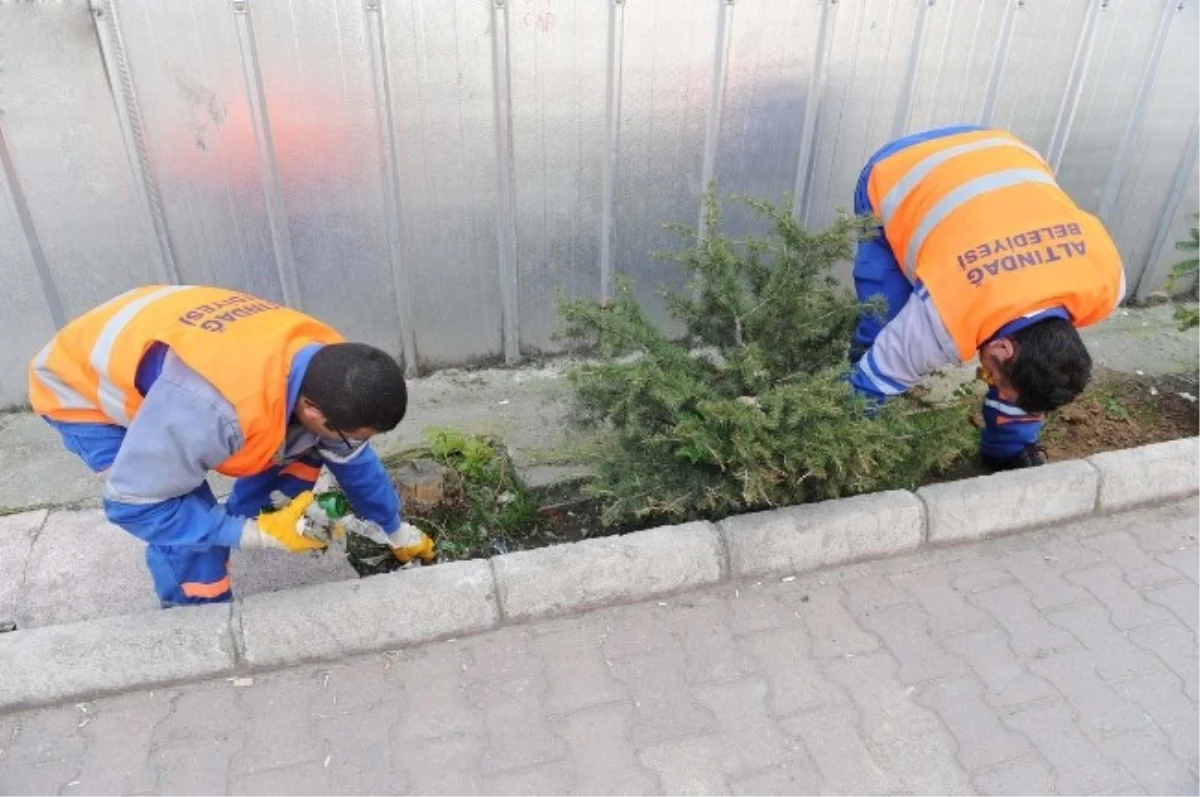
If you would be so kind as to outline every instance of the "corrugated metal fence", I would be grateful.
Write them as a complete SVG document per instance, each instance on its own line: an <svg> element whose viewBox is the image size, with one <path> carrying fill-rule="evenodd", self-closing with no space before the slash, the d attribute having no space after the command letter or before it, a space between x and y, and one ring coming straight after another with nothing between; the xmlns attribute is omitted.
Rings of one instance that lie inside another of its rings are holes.
<svg viewBox="0 0 1200 797"><path fill-rule="evenodd" d="M943 124L977 122L1009 128L1044 152L1076 199L1108 220L1139 296L1159 285L1197 206L1198 0L91 0L0 3L0 318L0 404L25 400L25 363L64 320L129 287L150 281L222 284L298 306L425 369L552 350L559 294L601 296L619 273L634 276L647 304L662 314L654 289L681 276L649 255L674 243L662 222L696 223L703 185L774 199L794 192L796 214L816 226L850 203L854 181L868 154L897 134ZM745 214L731 209L725 220L735 232L749 229Z"/></svg>

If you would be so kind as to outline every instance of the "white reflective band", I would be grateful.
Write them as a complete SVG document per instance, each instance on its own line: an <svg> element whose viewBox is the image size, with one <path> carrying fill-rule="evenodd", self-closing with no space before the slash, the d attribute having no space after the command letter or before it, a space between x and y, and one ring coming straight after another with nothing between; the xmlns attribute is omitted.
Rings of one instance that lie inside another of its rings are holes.
<svg viewBox="0 0 1200 797"><path fill-rule="evenodd" d="M1022 142L1006 137L993 137L969 142L934 152L911 167L895 184L881 202L880 216L885 225L889 223L897 208L918 185L939 165L957 156L990 148L1007 146L1021 149L1041 161L1040 155Z"/></svg>
<svg viewBox="0 0 1200 797"><path fill-rule="evenodd" d="M54 394L59 405L64 409L94 409L93 404L65 383L47 367L48 357L54 345L54 339L41 350L34 361L33 368L36 378L48 389Z"/></svg>
<svg viewBox="0 0 1200 797"><path fill-rule="evenodd" d="M881 379L874 371L871 366L868 358L869 352L861 358L858 365L862 372L883 395L897 395L902 392Z"/></svg>
<svg viewBox="0 0 1200 797"><path fill-rule="evenodd" d="M129 426L130 420L125 411L125 396L112 382L109 377L109 367L112 350L118 337L128 323L143 309L153 301L176 292L187 289L191 286L171 286L155 290L131 302L113 315L105 325L92 350L89 361L97 373L99 381L98 396L101 409L107 416L123 426Z"/></svg>
<svg viewBox="0 0 1200 797"><path fill-rule="evenodd" d="M985 399L984 404L1007 416L1016 417L1021 417L1026 416L1029 414L1014 405L1007 404L993 399Z"/></svg>
<svg viewBox="0 0 1200 797"><path fill-rule="evenodd" d="M1027 183L1039 183L1053 186L1057 185L1052 177L1041 170L1030 168L1021 168L1001 171L979 177L968 181L948 193L928 211L908 242L903 265L906 274L914 275L916 258L925 240L932 231L953 212L967 202L984 194L1001 189Z"/></svg>

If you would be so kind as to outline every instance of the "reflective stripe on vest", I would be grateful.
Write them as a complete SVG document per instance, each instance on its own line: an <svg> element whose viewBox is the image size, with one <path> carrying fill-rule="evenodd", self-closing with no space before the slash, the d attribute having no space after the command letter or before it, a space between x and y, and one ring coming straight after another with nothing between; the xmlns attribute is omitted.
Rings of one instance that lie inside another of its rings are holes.
<svg viewBox="0 0 1200 797"><path fill-rule="evenodd" d="M52 392L62 409L79 410L93 409L93 404L63 381L52 371L47 366L48 359L56 341L52 339L39 353L33 362L33 373L40 383Z"/></svg>
<svg viewBox="0 0 1200 797"><path fill-rule="evenodd" d="M118 337L131 320L144 308L155 300L182 290L186 290L191 286L167 286L149 293L129 303L107 321L89 356L89 363L98 375L98 398L102 411L120 425L127 427L131 421L126 409L128 396L112 383L109 372L109 365L114 345Z"/></svg>
<svg viewBox="0 0 1200 797"><path fill-rule="evenodd" d="M885 225L889 224L899 206L916 187L937 167L948 160L957 156L990 148L1007 146L1021 149L1039 159L1042 157L1034 150L1023 143L1010 137L994 137L969 142L944 149L936 151L912 166L895 184L880 203L880 216Z"/></svg>
<svg viewBox="0 0 1200 797"><path fill-rule="evenodd" d="M969 180L949 192L927 211L909 240L905 253L903 267L910 280L915 279L916 258L925 240L934 229L952 213L967 202L984 194L1001 189L1028 183L1040 183L1058 187L1053 177L1037 169L1027 168L1018 168L999 171Z"/></svg>

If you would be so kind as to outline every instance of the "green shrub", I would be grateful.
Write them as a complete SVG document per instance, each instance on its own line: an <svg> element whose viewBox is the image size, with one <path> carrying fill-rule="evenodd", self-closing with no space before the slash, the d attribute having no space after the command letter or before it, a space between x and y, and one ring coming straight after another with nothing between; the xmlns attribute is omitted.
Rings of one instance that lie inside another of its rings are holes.
<svg viewBox="0 0 1200 797"><path fill-rule="evenodd" d="M1200 228L1192 227L1188 239L1176 242L1176 250L1194 253L1173 266L1167 281L1167 292L1173 294L1177 292L1179 281L1195 277L1200 269L1200 258L1196 254L1200 249ZM1197 308L1180 304L1176 306L1174 316L1181 330L1186 330L1193 327L1200 326L1200 312Z"/></svg>
<svg viewBox="0 0 1200 797"><path fill-rule="evenodd" d="M859 220L843 216L825 231L805 231L784 208L760 201L747 202L769 228L768 236L733 239L720 233L719 206L710 196L707 200L703 236L680 226L687 245L666 257L688 269L694 279L684 294L664 293L670 314L686 326L685 338L674 341L646 317L627 280L619 281L616 297L604 305L580 299L562 304L563 337L593 348L597 358L572 372L575 423L607 429L591 491L603 500L605 524L723 517L731 513L915 485L931 472L947 466L974 446L975 436L964 407L933 409L906 398L886 405L872 419L845 382L847 345L861 309L854 295L831 275L832 268L852 257L856 237L865 229Z"/></svg>

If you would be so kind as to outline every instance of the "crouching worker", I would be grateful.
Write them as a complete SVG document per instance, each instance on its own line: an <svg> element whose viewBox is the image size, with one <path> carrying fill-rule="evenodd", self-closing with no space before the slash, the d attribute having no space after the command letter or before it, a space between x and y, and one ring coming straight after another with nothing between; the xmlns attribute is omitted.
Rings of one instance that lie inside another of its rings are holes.
<svg viewBox="0 0 1200 797"><path fill-rule="evenodd" d="M1078 208L1056 183L1051 169L1035 151L1005 131L953 126L896 140L873 155L860 175L854 209L882 221L876 237L859 243L853 273L860 301L881 295L887 306L882 317L864 312L853 339L851 385L874 402L905 392L934 369L980 357L980 375L991 385L984 401L980 451L986 467L999 470L1044 464L1046 454L1037 444L1045 413L1073 401L1090 380L1092 360L1076 330L1107 318L1123 298L1125 283L1120 254L1099 220Z"/></svg>
<svg viewBox="0 0 1200 797"><path fill-rule="evenodd" d="M86 313L63 328L30 363L30 394L34 410L59 431L65 446L105 479L103 501L107 519L147 543L146 560L162 606L228 601L233 597L228 563L231 548L265 548L297 553L323 548L324 542L304 536L303 512L313 500L311 489L323 465L328 466L359 515L383 528L401 561L432 554L429 538L401 519L399 497L367 439L396 427L406 413L406 385L399 366L387 353L364 344L346 343L337 331L299 312L236 291L212 287L153 286L134 289ZM237 478L227 503L219 505L205 480L210 469ZM294 499L284 510L264 514L276 489Z"/></svg>

